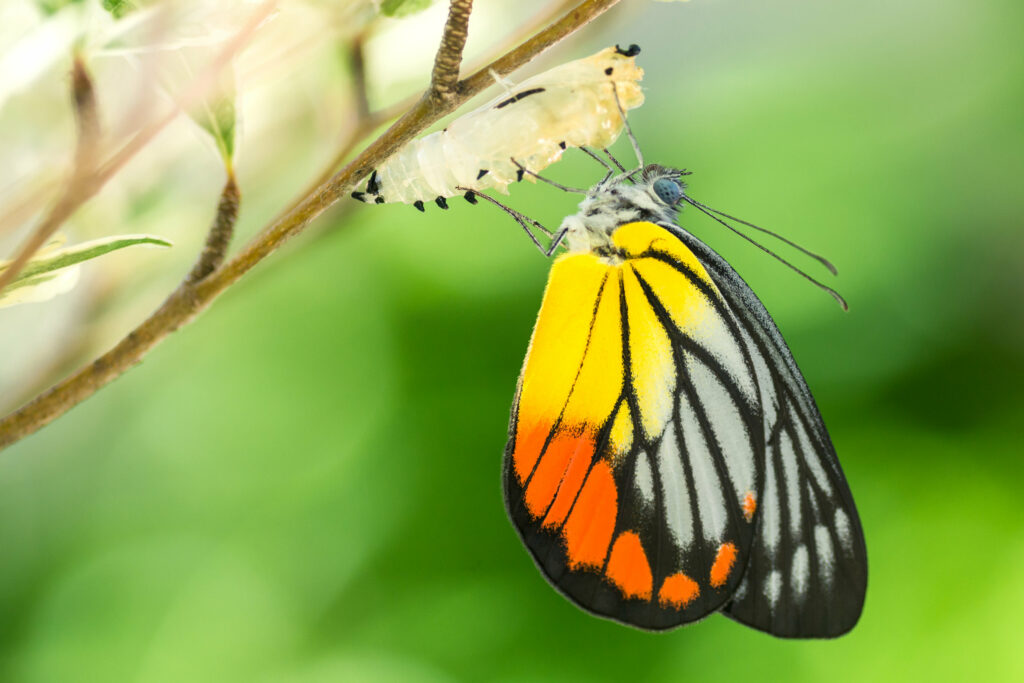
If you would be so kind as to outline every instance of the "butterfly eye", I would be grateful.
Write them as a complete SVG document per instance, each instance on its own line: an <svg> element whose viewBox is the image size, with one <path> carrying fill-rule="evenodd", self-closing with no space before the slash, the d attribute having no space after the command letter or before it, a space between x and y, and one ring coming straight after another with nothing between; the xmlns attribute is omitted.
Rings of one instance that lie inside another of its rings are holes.
<svg viewBox="0 0 1024 683"><path fill-rule="evenodd" d="M682 195L682 186L677 182L668 178L660 178L653 183L653 189L655 193L662 201L671 206L673 206L678 202Z"/></svg>

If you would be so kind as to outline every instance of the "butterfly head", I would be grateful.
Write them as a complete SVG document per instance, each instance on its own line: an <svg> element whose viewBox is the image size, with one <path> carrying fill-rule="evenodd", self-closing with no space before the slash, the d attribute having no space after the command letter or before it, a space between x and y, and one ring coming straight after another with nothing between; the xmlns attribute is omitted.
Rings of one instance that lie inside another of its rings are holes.
<svg viewBox="0 0 1024 683"><path fill-rule="evenodd" d="M585 251L607 254L612 244L611 235L621 225L637 221L674 223L682 201L686 185L681 179L690 172L649 163L644 168L607 178L591 188L582 202L577 213L566 218L562 225L566 232L566 241L570 252Z"/></svg>

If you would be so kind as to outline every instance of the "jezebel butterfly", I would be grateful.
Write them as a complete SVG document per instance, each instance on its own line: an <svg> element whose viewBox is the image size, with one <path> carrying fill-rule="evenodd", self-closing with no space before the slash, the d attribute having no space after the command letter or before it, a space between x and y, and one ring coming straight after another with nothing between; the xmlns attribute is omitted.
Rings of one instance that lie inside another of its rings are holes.
<svg viewBox="0 0 1024 683"><path fill-rule="evenodd" d="M435 133L411 144L375 171L357 199L379 203L400 201L422 208L428 199L447 209L446 198L462 192L473 204L479 194L515 217L545 254L566 248L554 262L515 395L503 468L506 509L542 574L573 602L591 613L643 629L665 630L720 612L744 624L780 637L835 637L852 629L861 614L867 582L866 546L856 507L818 408L780 332L758 297L723 258L676 222L684 201L733 230L723 217L762 230L702 205L685 194L684 171L642 163L630 172L618 165L586 193L577 211L554 233L483 193L536 174L559 158L566 147L603 148L628 129L624 112L644 102L632 48L612 48L543 73ZM544 249L530 226L547 233L551 247ZM837 293L803 274L844 303Z"/></svg>
<svg viewBox="0 0 1024 683"><path fill-rule="evenodd" d="M823 420L787 346L761 302L725 260L675 221L685 194L681 170L649 165L603 180L588 191L577 212L561 224L567 251L554 262L514 400L503 474L508 514L543 574L572 601L592 613L641 628L661 630L692 622L718 611L746 625L782 637L836 637L853 627L861 613L866 587L866 549L857 511Z"/></svg>

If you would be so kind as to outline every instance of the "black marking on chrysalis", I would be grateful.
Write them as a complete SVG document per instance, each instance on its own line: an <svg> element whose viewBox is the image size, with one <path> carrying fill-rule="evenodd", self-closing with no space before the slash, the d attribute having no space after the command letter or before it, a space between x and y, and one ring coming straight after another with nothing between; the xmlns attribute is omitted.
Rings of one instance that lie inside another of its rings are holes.
<svg viewBox="0 0 1024 683"><path fill-rule="evenodd" d="M641 50L639 46L635 44L632 44L625 50L616 44L616 52L620 55L627 57L634 57L639 54Z"/></svg>
<svg viewBox="0 0 1024 683"><path fill-rule="evenodd" d="M490 171L487 169L480 169L479 171L476 179L480 179L484 177Z"/></svg>
<svg viewBox="0 0 1024 683"><path fill-rule="evenodd" d="M380 186L378 178L377 170L375 169L371 174L368 181L366 191L371 194L378 195L380 192Z"/></svg>
<svg viewBox="0 0 1024 683"><path fill-rule="evenodd" d="M471 204L477 204L478 202L474 192L470 190L464 194L464 198Z"/></svg>
<svg viewBox="0 0 1024 683"><path fill-rule="evenodd" d="M413 202L413 206L418 210L421 212L425 212L425 209L424 204L422 200L417 200Z"/></svg>
<svg viewBox="0 0 1024 683"><path fill-rule="evenodd" d="M563 150L567 149L567 145L566 141L562 141L559 143L559 147Z"/></svg>
<svg viewBox="0 0 1024 683"><path fill-rule="evenodd" d="M545 91L545 88L540 87L521 92L512 96L496 105L494 109L499 109L532 95L540 93Z"/></svg>
<svg viewBox="0 0 1024 683"><path fill-rule="evenodd" d="M385 203L385 200L383 196L379 195L377 195L374 200L376 204L381 204Z"/></svg>
<svg viewBox="0 0 1024 683"><path fill-rule="evenodd" d="M517 175L516 182L521 182L524 176L525 172L523 168L519 168L517 171Z"/></svg>
<svg viewBox="0 0 1024 683"><path fill-rule="evenodd" d="M605 69L604 73L609 76L612 75L614 70L613 67L609 67Z"/></svg>
<svg viewBox="0 0 1024 683"><path fill-rule="evenodd" d="M449 209L446 199L442 196L438 196L435 200L436 205L442 209Z"/></svg>
<svg viewBox="0 0 1024 683"><path fill-rule="evenodd" d="M367 201L365 197L365 193L360 191L355 191L350 194L352 198L365 203Z"/></svg>

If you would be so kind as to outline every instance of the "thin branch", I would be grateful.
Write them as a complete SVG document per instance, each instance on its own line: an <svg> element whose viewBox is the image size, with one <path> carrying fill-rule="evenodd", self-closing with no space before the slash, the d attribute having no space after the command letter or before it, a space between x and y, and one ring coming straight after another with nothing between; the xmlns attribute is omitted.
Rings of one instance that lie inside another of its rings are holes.
<svg viewBox="0 0 1024 683"><path fill-rule="evenodd" d="M431 90L435 96L446 99L451 97L458 82L460 66L466 41L468 37L468 25L472 7L472 0L451 0L449 12L439 49L436 56L431 79Z"/></svg>
<svg viewBox="0 0 1024 683"><path fill-rule="evenodd" d="M145 354L171 333L192 320L210 305L216 297L290 238L303 230L311 220L340 198L348 195L358 180L426 128L493 83L492 73L506 75L614 6L619 0L585 0L561 19L471 76L457 84L450 97L442 101L427 94L409 111L343 169L294 208L259 233L244 249L207 277L196 283L183 282L152 315L103 356L59 383L0 421L0 448L10 445L41 428L107 384L142 359Z"/></svg>
<svg viewBox="0 0 1024 683"><path fill-rule="evenodd" d="M239 210L240 194L233 172L229 167L227 180L223 189L214 221L210 229L204 248L195 264L186 279L186 283L191 285L205 278L223 263L232 237Z"/></svg>
<svg viewBox="0 0 1024 683"><path fill-rule="evenodd" d="M73 60L71 79L72 85L72 95L77 131L77 145L75 155L75 166L87 173L91 173L96 163L96 158L101 136L98 107L91 77L80 55L76 54Z"/></svg>
<svg viewBox="0 0 1024 683"><path fill-rule="evenodd" d="M293 210L300 204L313 192L322 186L332 178L339 166L347 159L363 140L375 130L407 111L419 101L421 95L416 95L385 109L372 113L368 117L357 122L356 126L346 137L340 148L313 183L303 192L301 196L288 210Z"/></svg>
<svg viewBox="0 0 1024 683"><path fill-rule="evenodd" d="M355 36L349 48L349 58L353 82L352 88L355 100L356 113L359 120L369 118L371 114L370 109L366 75L365 48L366 32L364 31Z"/></svg>

